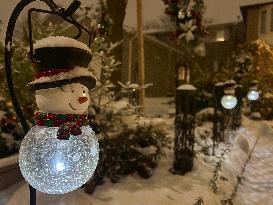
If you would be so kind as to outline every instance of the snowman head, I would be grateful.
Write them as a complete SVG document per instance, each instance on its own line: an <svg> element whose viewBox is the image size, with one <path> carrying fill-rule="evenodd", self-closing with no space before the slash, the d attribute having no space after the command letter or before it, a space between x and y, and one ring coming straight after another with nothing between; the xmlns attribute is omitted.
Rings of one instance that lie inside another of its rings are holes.
<svg viewBox="0 0 273 205"><path fill-rule="evenodd" d="M37 105L40 112L59 114L84 114L87 110L90 102L89 89L85 86L79 83L74 83L70 84L67 84L60 87L46 89L38 90L35 91L35 96Z"/></svg>
<svg viewBox="0 0 273 205"><path fill-rule="evenodd" d="M36 71L36 78L28 84L35 93L37 105L40 112L56 114L83 114L87 111L90 99L88 91L96 86L96 78L87 68L92 58L92 53L89 47L83 43L71 38L60 36L51 36L46 38L45 38L38 41L33 45L35 62L34 63L34 67Z"/></svg>

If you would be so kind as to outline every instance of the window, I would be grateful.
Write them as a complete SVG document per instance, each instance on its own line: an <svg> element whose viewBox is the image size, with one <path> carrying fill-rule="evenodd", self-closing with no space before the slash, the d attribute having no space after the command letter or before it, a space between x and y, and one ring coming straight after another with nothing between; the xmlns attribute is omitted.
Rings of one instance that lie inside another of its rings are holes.
<svg viewBox="0 0 273 205"><path fill-rule="evenodd" d="M184 65L180 65L178 69L178 81L182 81L181 82L186 80L186 69Z"/></svg>
<svg viewBox="0 0 273 205"><path fill-rule="evenodd" d="M225 31L223 30L219 30L218 32L217 30L216 37L216 41L225 41Z"/></svg>
<svg viewBox="0 0 273 205"><path fill-rule="evenodd" d="M260 26L260 32L261 34L265 34L266 32L266 22L267 24L266 19L266 14L267 14L265 10L261 12L261 16L260 21L261 19Z"/></svg>
<svg viewBox="0 0 273 205"><path fill-rule="evenodd" d="M270 31L273 31L273 7L271 10L271 14L270 25Z"/></svg>

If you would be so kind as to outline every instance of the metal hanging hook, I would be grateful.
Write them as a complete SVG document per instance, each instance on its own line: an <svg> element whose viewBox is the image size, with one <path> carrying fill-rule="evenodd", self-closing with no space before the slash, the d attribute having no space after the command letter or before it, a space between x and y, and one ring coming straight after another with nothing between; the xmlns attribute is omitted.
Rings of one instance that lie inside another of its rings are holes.
<svg viewBox="0 0 273 205"><path fill-rule="evenodd" d="M64 17L68 17L73 15L77 9L81 6L81 2L77 0L74 1L69 5L67 9L62 12L62 16Z"/></svg>
<svg viewBox="0 0 273 205"><path fill-rule="evenodd" d="M73 15L78 8L80 7L81 3L79 0L74 1L69 5L67 9L62 8L58 8L58 6L51 0L44 0L51 9L51 11L47 10L40 9L34 8L29 9L28 14L28 20L29 36L30 50L29 55L31 60L35 63L39 63L35 58L33 48L32 19L32 14L33 12L49 14L56 15L60 17L65 21L73 25L78 29L78 33L72 38L77 39L82 35L82 30L89 34L89 38L88 45L90 49L91 43L92 33L86 28L82 25L76 20L74 19Z"/></svg>

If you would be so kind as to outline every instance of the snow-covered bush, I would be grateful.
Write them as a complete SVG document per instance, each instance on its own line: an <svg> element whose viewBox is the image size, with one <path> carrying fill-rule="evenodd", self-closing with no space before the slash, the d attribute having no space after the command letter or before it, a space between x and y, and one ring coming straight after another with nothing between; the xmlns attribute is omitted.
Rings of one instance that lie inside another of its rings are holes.
<svg viewBox="0 0 273 205"><path fill-rule="evenodd" d="M260 105L258 109L261 114L262 118L268 120L272 120L273 118L273 95L268 93L267 93L260 99L259 100L260 102L259 103Z"/></svg>
<svg viewBox="0 0 273 205"><path fill-rule="evenodd" d="M270 93L273 89L273 71L272 73L273 67L273 50L266 42L261 40L256 41L252 42L241 45L237 50L233 58L234 62L234 79L244 87L245 91L249 90L250 82L257 79L259 88L265 95L260 98L258 103L254 106L255 112L260 112L262 118L267 119L273 119L273 98L270 97Z"/></svg>
<svg viewBox="0 0 273 205"><path fill-rule="evenodd" d="M19 148L19 144L15 140L13 135L6 133L1 133L0 136L0 158L3 158L13 154L17 152L18 152Z"/></svg>
<svg viewBox="0 0 273 205"><path fill-rule="evenodd" d="M101 184L104 178L107 177L114 183L118 182L121 178L129 174L136 172L143 178L148 178L152 176L155 168L157 167L158 161L161 157L165 156L165 152L164 148L170 148L170 140L166 137L166 133L150 125L142 125L132 129L127 129L115 137L111 139L106 137L100 141L100 161L99 165L96 170L94 179L97 184Z"/></svg>
<svg viewBox="0 0 273 205"><path fill-rule="evenodd" d="M0 158L6 157L15 153L19 151L20 141L24 135L23 131L21 126L15 117L15 114L11 106L6 101L2 100L0 102Z"/></svg>
<svg viewBox="0 0 273 205"><path fill-rule="evenodd" d="M205 121L213 122L214 110L212 107L208 107L208 108L203 109L199 111L196 115L196 120L199 122L207 122Z"/></svg>
<svg viewBox="0 0 273 205"><path fill-rule="evenodd" d="M225 147L220 155L221 156L217 156L218 161L216 162L215 167L213 172L213 176L211 180L210 179L210 184L212 189L214 193L217 193L218 189L218 187L219 179L224 181L227 180L224 176L222 176L220 172L222 171L222 163L223 163L228 152L230 152L232 145L230 144L226 144L226 147Z"/></svg>

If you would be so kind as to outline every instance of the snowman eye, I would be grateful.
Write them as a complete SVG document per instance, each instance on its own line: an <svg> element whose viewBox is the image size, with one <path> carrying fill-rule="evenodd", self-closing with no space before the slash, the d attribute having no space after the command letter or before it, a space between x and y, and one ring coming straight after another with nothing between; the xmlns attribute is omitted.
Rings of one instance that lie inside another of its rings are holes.
<svg viewBox="0 0 273 205"><path fill-rule="evenodd" d="M74 90L70 91L73 93L74 93Z"/></svg>
<svg viewBox="0 0 273 205"><path fill-rule="evenodd" d="M85 90L81 91L84 93L85 93Z"/></svg>

